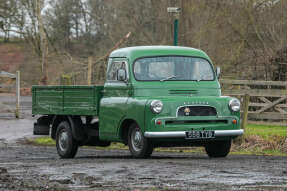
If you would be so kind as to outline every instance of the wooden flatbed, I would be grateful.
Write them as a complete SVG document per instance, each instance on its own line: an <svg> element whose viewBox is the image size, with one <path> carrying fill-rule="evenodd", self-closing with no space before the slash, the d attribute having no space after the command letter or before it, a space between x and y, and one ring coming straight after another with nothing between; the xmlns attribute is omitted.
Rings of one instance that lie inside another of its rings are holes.
<svg viewBox="0 0 287 191"><path fill-rule="evenodd" d="M99 102L102 96L103 86L33 86L32 89L33 98L32 103L32 114L35 115L93 115L97 116L99 112Z"/></svg>

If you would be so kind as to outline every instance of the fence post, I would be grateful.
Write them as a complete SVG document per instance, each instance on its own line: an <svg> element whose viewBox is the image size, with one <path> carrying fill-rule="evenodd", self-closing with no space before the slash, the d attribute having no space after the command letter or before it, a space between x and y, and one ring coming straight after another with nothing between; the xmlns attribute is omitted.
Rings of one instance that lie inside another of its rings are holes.
<svg viewBox="0 0 287 191"><path fill-rule="evenodd" d="M20 118L20 71L17 71L16 74L16 107L15 116L16 118Z"/></svg>
<svg viewBox="0 0 287 191"><path fill-rule="evenodd" d="M243 103L243 113L241 125L241 128L244 129L246 128L248 120L248 110L250 98L250 95L249 94L245 94L244 96Z"/></svg>
<svg viewBox="0 0 287 191"><path fill-rule="evenodd" d="M87 81L88 85L91 85L92 83L92 61L93 63L92 58L90 55L88 58L88 70Z"/></svg>

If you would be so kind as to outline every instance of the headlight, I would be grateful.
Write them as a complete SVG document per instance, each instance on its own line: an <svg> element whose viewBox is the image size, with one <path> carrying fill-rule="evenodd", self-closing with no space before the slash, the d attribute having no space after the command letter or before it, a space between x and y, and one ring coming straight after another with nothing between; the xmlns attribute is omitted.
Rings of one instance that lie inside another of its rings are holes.
<svg viewBox="0 0 287 191"><path fill-rule="evenodd" d="M153 113L157 113L157 114L161 112L163 108L163 103L159 100L153 100L151 103L151 110Z"/></svg>
<svg viewBox="0 0 287 191"><path fill-rule="evenodd" d="M240 111L240 101L237 99L234 98L229 101L229 106L232 111L236 112Z"/></svg>

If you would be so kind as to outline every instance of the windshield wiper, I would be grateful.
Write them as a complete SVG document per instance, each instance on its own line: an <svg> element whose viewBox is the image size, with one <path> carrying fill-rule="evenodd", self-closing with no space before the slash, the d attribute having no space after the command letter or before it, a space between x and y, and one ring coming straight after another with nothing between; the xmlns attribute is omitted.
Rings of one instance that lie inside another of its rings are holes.
<svg viewBox="0 0 287 191"><path fill-rule="evenodd" d="M170 76L166 78L160 80L161 82L169 80L174 78L178 78L177 77L176 75L171 75L173 76Z"/></svg>

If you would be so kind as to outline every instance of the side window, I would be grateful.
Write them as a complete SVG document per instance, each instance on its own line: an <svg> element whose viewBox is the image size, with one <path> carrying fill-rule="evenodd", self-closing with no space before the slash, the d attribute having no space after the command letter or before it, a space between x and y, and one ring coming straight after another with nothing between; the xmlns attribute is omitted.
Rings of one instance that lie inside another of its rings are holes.
<svg viewBox="0 0 287 191"><path fill-rule="evenodd" d="M112 61L110 65L109 66L107 74L107 80L110 81L117 81L117 73L119 69L124 69L126 72L127 74L126 66L126 62L124 61Z"/></svg>

